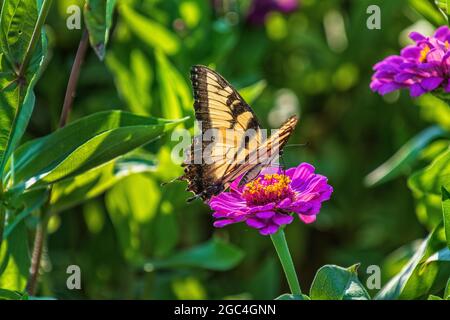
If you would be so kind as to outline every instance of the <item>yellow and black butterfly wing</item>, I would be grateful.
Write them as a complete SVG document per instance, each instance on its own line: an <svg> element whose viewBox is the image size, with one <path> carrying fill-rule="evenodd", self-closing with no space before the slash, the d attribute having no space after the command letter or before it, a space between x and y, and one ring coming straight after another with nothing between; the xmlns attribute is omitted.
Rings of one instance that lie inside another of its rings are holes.
<svg viewBox="0 0 450 320"><path fill-rule="evenodd" d="M195 137L184 163L185 173L180 179L189 181L187 190L196 194L187 201L200 197L206 200L228 188L233 181L243 174L240 184L253 180L264 167L268 166L278 156L297 123L297 117L291 118L274 134L264 142L261 133L261 128L254 112L235 89L220 75L204 66L194 66L191 71L191 79L195 99L194 106L196 118L199 122L201 132L200 136ZM211 140L207 139L211 134L215 137Z"/></svg>
<svg viewBox="0 0 450 320"><path fill-rule="evenodd" d="M261 144L261 129L255 114L236 90L219 74L204 66L194 66L191 70L191 79L195 101L194 102L195 115L201 129L201 136L195 137L184 164L186 173L180 178L188 181L188 190L205 200L227 188L232 181L233 173L244 171L250 165L245 161L251 150L256 150ZM216 141L205 141L212 130Z"/></svg>

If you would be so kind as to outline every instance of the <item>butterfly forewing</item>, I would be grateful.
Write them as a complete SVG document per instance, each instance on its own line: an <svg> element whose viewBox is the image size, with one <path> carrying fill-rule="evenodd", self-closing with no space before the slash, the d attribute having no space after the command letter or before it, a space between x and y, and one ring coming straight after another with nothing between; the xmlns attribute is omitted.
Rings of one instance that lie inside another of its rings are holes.
<svg viewBox="0 0 450 320"><path fill-rule="evenodd" d="M186 173L180 178L188 181L188 190L193 192L196 196L206 200L224 190L238 177L249 171L253 174L246 174L248 180L274 159L286 142L296 123L291 119L280 129L279 138L272 136L264 142L261 133L261 128L254 112L235 89L219 74L204 66L194 66L191 70L191 81L193 86L195 115L201 130L200 136L195 137L184 163Z"/></svg>

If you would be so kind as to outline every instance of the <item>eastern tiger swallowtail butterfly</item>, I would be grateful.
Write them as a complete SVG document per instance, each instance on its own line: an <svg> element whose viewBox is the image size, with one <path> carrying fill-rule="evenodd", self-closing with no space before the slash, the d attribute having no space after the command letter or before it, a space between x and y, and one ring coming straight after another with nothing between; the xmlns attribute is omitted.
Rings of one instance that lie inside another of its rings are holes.
<svg viewBox="0 0 450 320"><path fill-rule="evenodd" d="M236 90L220 75L214 71L204 66L196 65L191 68L191 80L193 89L195 116L201 126L201 135L194 138L192 144L182 165L185 167L183 175L177 180L186 180L188 184L187 191L193 192L194 196L188 199L188 203L197 198L207 201L213 196L227 189L233 181L242 176L239 185L243 185L256 178L262 169L270 165L281 153L283 148L298 122L297 117L293 116L286 121L276 133L265 139L262 134L262 129L253 111ZM223 134L221 139L205 142L203 138L209 129ZM200 161L193 160L200 155ZM234 134L230 136L230 129Z"/></svg>

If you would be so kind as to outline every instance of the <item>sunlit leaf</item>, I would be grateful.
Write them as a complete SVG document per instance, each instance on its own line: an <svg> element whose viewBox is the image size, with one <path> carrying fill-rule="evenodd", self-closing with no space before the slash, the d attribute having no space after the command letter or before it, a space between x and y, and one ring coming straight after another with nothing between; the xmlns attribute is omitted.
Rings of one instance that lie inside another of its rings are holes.
<svg viewBox="0 0 450 320"><path fill-rule="evenodd" d="M450 275L447 281L447 283L444 293L444 299L446 300L450 300Z"/></svg>
<svg viewBox="0 0 450 320"><path fill-rule="evenodd" d="M106 61L107 65L112 72L114 76L115 83L120 95L126 103L130 111L142 115L149 115L151 111L152 100L151 93L151 88L153 81L153 69L145 54L141 50L133 49L130 53L129 62L123 61L117 53L111 51L106 57Z"/></svg>
<svg viewBox="0 0 450 320"><path fill-rule="evenodd" d="M425 262L446 245L441 236L443 232L442 223L433 230L433 231L422 243L413 256L396 276L391 279L378 293L375 298L381 300L404 299L416 299L426 295L435 293L444 287L443 276L446 280L450 271L450 263L440 260L438 264L436 261Z"/></svg>
<svg viewBox="0 0 450 320"><path fill-rule="evenodd" d="M2 54L0 56L0 150L0 178L2 178L6 162L24 134L33 110L35 99L33 88L42 70L46 49L46 38L43 31L34 52L22 76L18 75L28 47L30 43L40 7L41 1L29 0L5 0L3 4L0 19L0 46Z"/></svg>
<svg viewBox="0 0 450 320"><path fill-rule="evenodd" d="M20 225L20 223L30 216L34 212L41 208L47 200L48 196L48 191L44 189L40 190L36 190L22 194L21 193L17 199L13 199L16 203L17 208L14 213L10 218L8 222L5 227L3 238L6 239L13 233L15 228Z"/></svg>
<svg viewBox="0 0 450 320"><path fill-rule="evenodd" d="M133 33L145 43L153 48L157 48L170 55L177 53L179 51L180 43L179 39L169 30L162 25L136 12L126 4L120 6L120 13Z"/></svg>
<svg viewBox="0 0 450 320"><path fill-rule="evenodd" d="M15 227L13 231L6 240L3 241L0 250L0 288L22 292L25 288L29 272L30 264L30 259L28 243L28 237L25 223L22 221L19 225Z"/></svg>
<svg viewBox="0 0 450 320"><path fill-rule="evenodd" d="M247 87L240 89L239 92L248 104L252 104L261 94L264 90L266 88L267 84L265 80L261 80Z"/></svg>
<svg viewBox="0 0 450 320"><path fill-rule="evenodd" d="M416 102L420 108L421 116L426 120L435 123L439 124L440 126L448 131L450 128L450 107L446 102L435 95L431 94L425 94L417 99Z"/></svg>
<svg viewBox="0 0 450 320"><path fill-rule="evenodd" d="M163 116L170 119L174 119L182 117L182 107L176 91L174 88L173 78L172 75L174 66L172 66L163 52L158 50L156 53L157 69L157 74L158 82L160 90L160 94L162 113Z"/></svg>
<svg viewBox="0 0 450 320"><path fill-rule="evenodd" d="M442 192L442 205L443 219L444 227L447 243L448 248L450 248L450 192L444 187L441 188Z"/></svg>
<svg viewBox="0 0 450 320"><path fill-rule="evenodd" d="M93 198L101 194L126 177L133 174L144 172L155 171L155 163L147 159L143 159L137 156L128 156L109 163L104 165L90 170L84 173L56 183L53 187L51 200L52 208L57 211L65 210L82 202Z"/></svg>
<svg viewBox="0 0 450 320"><path fill-rule="evenodd" d="M448 149L441 154L427 167L411 175L408 181L408 185L417 200L417 212L420 220L430 228L434 228L442 219L442 205L441 186L449 190L450 188L450 149Z"/></svg>
<svg viewBox="0 0 450 320"><path fill-rule="evenodd" d="M429 21L433 23L434 25L438 26L447 24L447 20L446 20L444 15L438 10L436 6L434 6L431 2L427 1L417 0L409 0L409 5L413 8L425 18Z"/></svg>
<svg viewBox="0 0 450 320"><path fill-rule="evenodd" d="M135 174L124 179L107 192L106 197L106 201L107 209L112 221L117 234L120 245L125 258L136 265L141 264L145 256L151 253L151 249L154 247L154 223L157 216L157 212L160 204L161 192L159 185L149 176L144 174Z"/></svg>
<svg viewBox="0 0 450 320"><path fill-rule="evenodd" d="M357 271L358 265L354 265L348 268L344 268L334 265L325 265L318 270L314 278L310 291L310 298L313 300L367 300L371 298L364 287L360 282L357 275Z"/></svg>
<svg viewBox="0 0 450 320"><path fill-rule="evenodd" d="M181 120L167 120L140 116L120 111L107 111L97 113L78 120L46 136L27 143L20 147L15 154L15 171L16 189L20 189L47 185L77 175L104 164L138 147L146 144L158 138L167 131L175 127Z"/></svg>

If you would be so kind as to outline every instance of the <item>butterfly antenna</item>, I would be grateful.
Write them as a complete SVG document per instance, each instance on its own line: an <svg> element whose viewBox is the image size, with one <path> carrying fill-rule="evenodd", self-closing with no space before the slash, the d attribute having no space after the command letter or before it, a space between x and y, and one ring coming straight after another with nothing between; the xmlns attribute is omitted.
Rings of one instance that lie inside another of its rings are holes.
<svg viewBox="0 0 450 320"><path fill-rule="evenodd" d="M162 182L160 185L163 187L167 185L176 181L182 181L184 177L185 176L181 176L176 178L175 178L167 182Z"/></svg>
<svg viewBox="0 0 450 320"><path fill-rule="evenodd" d="M283 148L292 147L304 147L308 145L308 143L304 143L302 144L288 144Z"/></svg>

